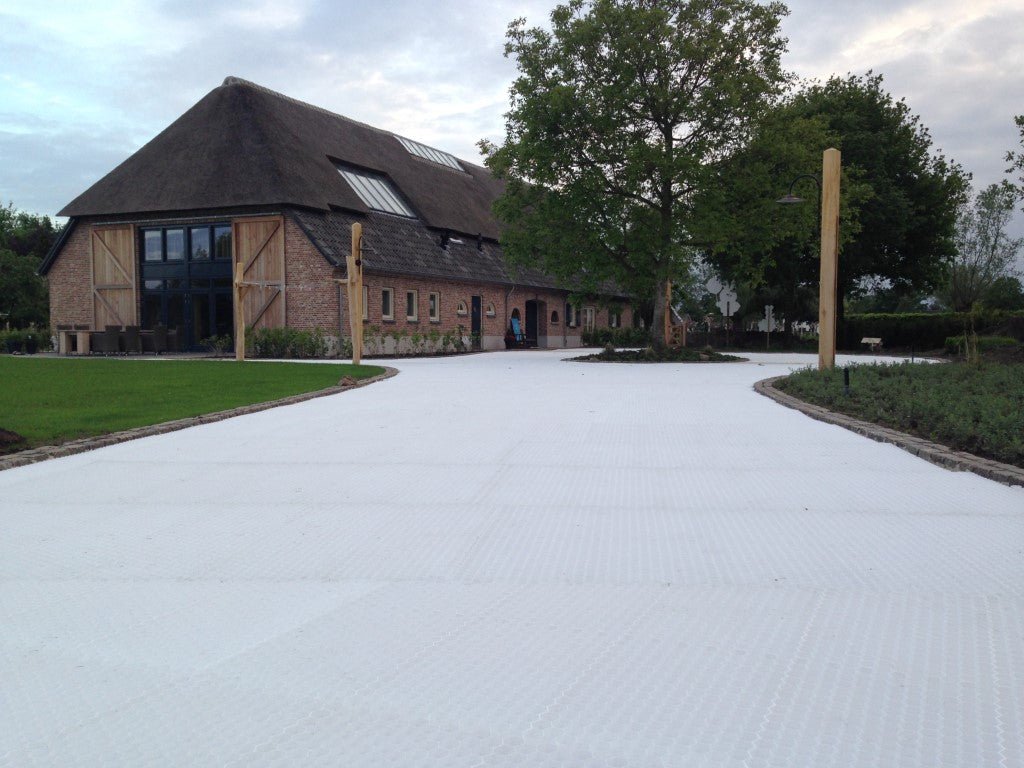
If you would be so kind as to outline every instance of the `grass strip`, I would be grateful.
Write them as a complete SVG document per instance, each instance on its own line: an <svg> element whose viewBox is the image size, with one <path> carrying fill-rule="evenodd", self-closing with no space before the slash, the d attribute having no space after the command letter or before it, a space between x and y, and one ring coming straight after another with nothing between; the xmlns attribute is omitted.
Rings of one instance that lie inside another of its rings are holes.
<svg viewBox="0 0 1024 768"><path fill-rule="evenodd" d="M871 364L850 366L850 394L844 394L843 370L801 370L775 383L777 388L799 399L848 415L925 438L952 448L1024 468L1024 364L989 363L978 365L964 363L928 364L906 362L901 364Z"/></svg>
<svg viewBox="0 0 1024 768"><path fill-rule="evenodd" d="M4 453L215 412L336 386L342 378L364 379L384 372L380 366L201 360L161 360L44 358L0 356L0 451Z"/></svg>

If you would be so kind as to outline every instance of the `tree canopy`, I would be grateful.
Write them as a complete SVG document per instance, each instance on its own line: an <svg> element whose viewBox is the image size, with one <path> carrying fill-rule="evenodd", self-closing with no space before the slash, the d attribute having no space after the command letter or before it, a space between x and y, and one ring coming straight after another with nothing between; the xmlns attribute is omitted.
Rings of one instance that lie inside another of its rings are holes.
<svg viewBox="0 0 1024 768"><path fill-rule="evenodd" d="M971 204L963 204L958 211L955 241L957 254L950 261L948 281L944 291L944 298L954 311L969 311L975 303L985 300L1001 278L1015 279L1014 263L1024 244L1024 238L1010 238L1007 229L1015 206L1016 190L1007 182L991 185L977 195ZM1005 285L1001 285L997 294L1001 299L1012 298Z"/></svg>
<svg viewBox="0 0 1024 768"><path fill-rule="evenodd" d="M930 134L903 100L897 100L883 88L883 77L869 73L803 84L766 115L750 144L724 163L721 182L705 194L711 208L750 220L746 228L734 227L739 236L717 243L708 256L729 279L750 281L781 307L799 317L814 316L818 275L818 206L779 206L771 202L786 192L788 182L802 173L820 179L821 151L831 145L841 149L843 169L838 291L841 297L855 295L869 287L882 288L895 297L936 290L944 283L946 266L954 253L954 226L958 207L966 198L969 177L959 167L933 150ZM809 201L817 202L815 186L806 180L796 190Z"/></svg>
<svg viewBox="0 0 1024 768"><path fill-rule="evenodd" d="M488 167L507 184L495 210L505 226L502 243L509 262L539 267L586 290L598 291L610 281L639 297L652 296L656 314L662 310L665 282L685 273L698 237L719 236L710 225L699 226L698 192L714 180L715 165L743 146L754 124L787 82L779 63L787 41L780 35L780 23L787 11L781 3L760 4L749 0L571 0L551 12L551 30L527 27L524 18L512 22L507 33L506 55L515 59L520 74L513 84L503 146L481 142Z"/></svg>
<svg viewBox="0 0 1024 768"><path fill-rule="evenodd" d="M8 324L14 327L25 327L30 325L47 326L49 316L48 295L46 281L35 273L61 231L49 217L35 215L15 209L11 202L5 207L0 207L0 325Z"/></svg>

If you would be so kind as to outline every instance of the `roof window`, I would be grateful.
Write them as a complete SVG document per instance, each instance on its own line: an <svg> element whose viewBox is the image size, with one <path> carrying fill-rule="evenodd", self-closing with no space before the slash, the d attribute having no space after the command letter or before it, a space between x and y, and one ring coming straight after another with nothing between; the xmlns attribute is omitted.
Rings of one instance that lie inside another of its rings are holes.
<svg viewBox="0 0 1024 768"><path fill-rule="evenodd" d="M461 171L463 170L457 159L452 155L405 138L396 136L396 137L409 153L427 160Z"/></svg>
<svg viewBox="0 0 1024 768"><path fill-rule="evenodd" d="M347 168L339 168L339 171L366 206L374 210L410 218L416 218L415 214L403 200L396 189L386 178L368 173Z"/></svg>

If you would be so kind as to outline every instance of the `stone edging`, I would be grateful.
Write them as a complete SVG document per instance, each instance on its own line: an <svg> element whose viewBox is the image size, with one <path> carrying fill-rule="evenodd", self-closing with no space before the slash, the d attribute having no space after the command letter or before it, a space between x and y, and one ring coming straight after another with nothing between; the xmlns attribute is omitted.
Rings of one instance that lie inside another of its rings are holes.
<svg viewBox="0 0 1024 768"><path fill-rule="evenodd" d="M754 386L755 391L783 405L797 410L814 419L840 426L876 441L894 445L935 464L954 471L969 471L986 478L1011 486L1024 486L1024 469L1018 467L953 449L897 430L864 421L811 404L776 389L774 383L787 376L776 376L756 382Z"/></svg>
<svg viewBox="0 0 1024 768"><path fill-rule="evenodd" d="M387 366L377 366L385 369L385 373L369 378L356 380L323 389L291 396L284 398L157 424L139 427L98 436L83 438L52 446L41 446L0 457L0 471L59 457L67 456L144 437L167 433L198 425L211 423L238 416L302 402L355 389L390 378L398 374L398 370Z"/></svg>

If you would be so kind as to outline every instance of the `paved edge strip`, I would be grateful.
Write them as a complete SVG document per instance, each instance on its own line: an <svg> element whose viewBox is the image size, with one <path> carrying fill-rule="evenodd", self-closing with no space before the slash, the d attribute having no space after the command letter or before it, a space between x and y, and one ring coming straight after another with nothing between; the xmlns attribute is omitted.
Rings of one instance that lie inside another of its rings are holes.
<svg viewBox="0 0 1024 768"><path fill-rule="evenodd" d="M70 441L59 445L35 447L0 458L0 471L55 458L67 456L137 439L176 431L199 425L212 423L239 416L297 403L352 390L385 380L398 374L398 370L388 366L377 366L385 368L384 373L366 379L352 380L348 383L278 399L161 423Z"/></svg>
<svg viewBox="0 0 1024 768"><path fill-rule="evenodd" d="M969 471L986 478L1011 486L1024 486L1024 469L1011 465L953 449L913 435L865 421L812 404L778 390L773 384L788 377L784 375L764 379L753 384L755 391L787 407L797 410L814 419L842 427L873 440L894 445L934 464L953 471Z"/></svg>

